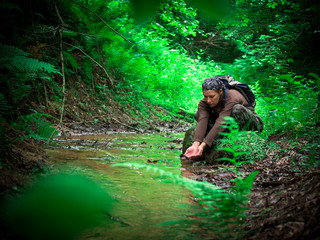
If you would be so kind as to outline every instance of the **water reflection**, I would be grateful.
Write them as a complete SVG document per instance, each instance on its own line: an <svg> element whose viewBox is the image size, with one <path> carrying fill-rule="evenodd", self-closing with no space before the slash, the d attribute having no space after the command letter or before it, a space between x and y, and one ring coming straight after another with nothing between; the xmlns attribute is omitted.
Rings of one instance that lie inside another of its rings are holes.
<svg viewBox="0 0 320 240"><path fill-rule="evenodd" d="M191 172L186 171L188 162L181 166L179 145L171 141L182 136L178 134L168 136L125 134L114 134L112 135L88 136L77 136L67 141L60 141L61 145L57 147L48 147L49 160L55 166L52 172L62 172L82 174L92 179L110 193L115 200L111 214L107 216L101 225L83 234L80 239L188 239L188 229L186 224L180 223L165 225L160 225L165 222L177 220L189 220L192 213L192 201L189 191L182 186L170 183L163 183L157 174L143 170L115 167L111 167L112 163L125 162L131 162L150 165L188 177L192 178Z"/></svg>

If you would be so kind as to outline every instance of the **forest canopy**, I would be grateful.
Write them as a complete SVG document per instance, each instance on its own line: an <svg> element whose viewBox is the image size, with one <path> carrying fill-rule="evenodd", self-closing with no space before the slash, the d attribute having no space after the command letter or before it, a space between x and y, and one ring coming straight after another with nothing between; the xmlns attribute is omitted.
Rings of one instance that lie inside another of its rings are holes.
<svg viewBox="0 0 320 240"><path fill-rule="evenodd" d="M319 51L319 4L312 1L267 0L235 1L206 0L198 1L173 0L151 1L134 0L90 1L73 0L16 1L2 1L0 7L2 19L1 32L0 66L2 70L1 106L3 118L10 122L15 122L18 117L39 110L30 105L28 101L35 102L48 110L43 111L58 119L66 100L66 108L70 107L68 93L78 98L76 90L79 86L90 90L88 94L95 97L101 111L107 114L112 112L110 98L117 103L137 120L139 114L146 121L153 116L167 121L175 117L183 118L193 114L202 95L200 86L203 79L219 74L230 74L237 80L249 84L254 90L259 99L257 110L269 127L270 131L305 130L319 122L318 98L319 88L319 59L317 55ZM155 106L162 108L164 112L154 111Z"/></svg>

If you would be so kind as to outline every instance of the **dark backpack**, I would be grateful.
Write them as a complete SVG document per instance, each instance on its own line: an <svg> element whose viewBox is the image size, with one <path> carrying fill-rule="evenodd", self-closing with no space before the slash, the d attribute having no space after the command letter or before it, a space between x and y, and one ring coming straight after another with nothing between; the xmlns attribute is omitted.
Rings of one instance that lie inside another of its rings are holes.
<svg viewBox="0 0 320 240"><path fill-rule="evenodd" d="M236 81L234 79L231 75L219 75L215 77L218 77L220 81L221 80L228 90L229 89L234 89L240 92L245 98L251 107L255 107L256 106L255 95L247 84Z"/></svg>

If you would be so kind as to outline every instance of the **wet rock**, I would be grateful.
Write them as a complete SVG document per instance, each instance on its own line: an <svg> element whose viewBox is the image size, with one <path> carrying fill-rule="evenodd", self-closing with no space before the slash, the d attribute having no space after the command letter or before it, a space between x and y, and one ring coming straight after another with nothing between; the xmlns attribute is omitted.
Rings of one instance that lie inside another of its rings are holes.
<svg viewBox="0 0 320 240"><path fill-rule="evenodd" d="M170 141L166 141L168 142L178 144L182 144L183 143L183 139L181 138L177 138L175 139Z"/></svg>
<svg viewBox="0 0 320 240"><path fill-rule="evenodd" d="M155 160L149 159L148 158L147 163L155 163L159 162L159 160Z"/></svg>
<svg viewBox="0 0 320 240"><path fill-rule="evenodd" d="M198 161L194 160L192 163L192 167L196 167L205 165L205 162L203 161Z"/></svg>
<svg viewBox="0 0 320 240"><path fill-rule="evenodd" d="M196 180L199 181L208 181L208 177L207 179L206 175L200 175L202 176L198 176Z"/></svg>
<svg viewBox="0 0 320 240"><path fill-rule="evenodd" d="M182 143L182 153L185 153L186 149L192 145L194 137L194 134L196 126L194 126L190 128L186 131L185 136Z"/></svg>

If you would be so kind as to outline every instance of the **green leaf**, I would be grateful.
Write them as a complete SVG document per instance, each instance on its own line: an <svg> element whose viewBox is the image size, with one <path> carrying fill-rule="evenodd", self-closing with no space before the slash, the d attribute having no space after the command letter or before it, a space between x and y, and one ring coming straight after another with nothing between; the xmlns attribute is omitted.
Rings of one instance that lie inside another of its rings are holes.
<svg viewBox="0 0 320 240"><path fill-rule="evenodd" d="M235 150L233 148L229 147L223 147L225 148L220 148L217 150L225 151L233 153L235 153Z"/></svg>
<svg viewBox="0 0 320 240"><path fill-rule="evenodd" d="M235 162L235 160L231 158L223 157L218 159L220 161L226 161Z"/></svg>
<svg viewBox="0 0 320 240"><path fill-rule="evenodd" d="M317 87L319 91L320 89L320 78L317 74L313 73L309 73L309 75L315 78L317 82Z"/></svg>
<svg viewBox="0 0 320 240"><path fill-rule="evenodd" d="M249 175L249 176L244 179L239 178L235 181L236 187L233 189L235 189L237 193L242 193L243 195L247 195L249 194L252 187L253 182L256 176L259 172L260 171L254 171L254 172Z"/></svg>

